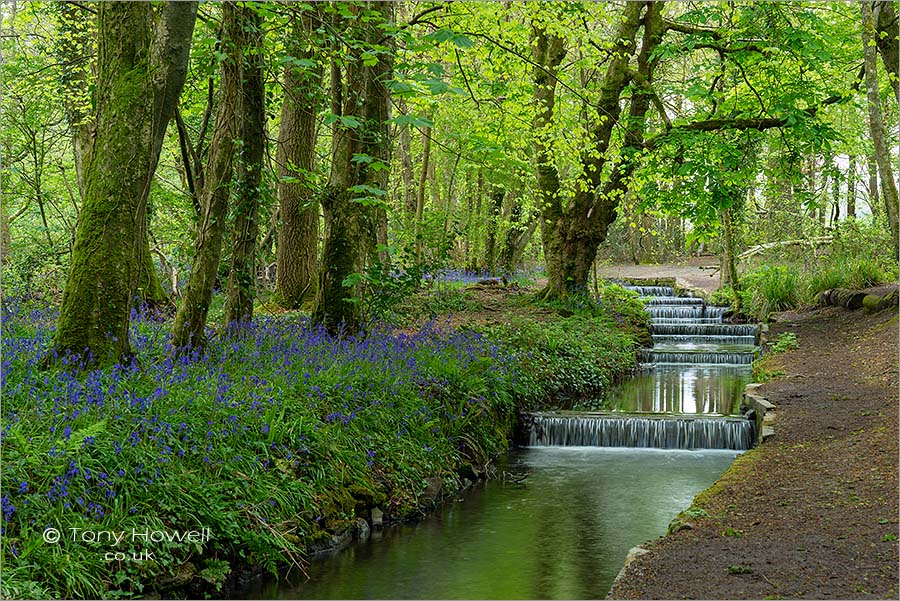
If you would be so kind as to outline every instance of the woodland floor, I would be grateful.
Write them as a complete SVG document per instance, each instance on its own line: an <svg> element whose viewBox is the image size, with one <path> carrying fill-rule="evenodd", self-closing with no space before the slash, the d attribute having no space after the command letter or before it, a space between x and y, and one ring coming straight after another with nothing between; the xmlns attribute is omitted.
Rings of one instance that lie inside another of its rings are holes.
<svg viewBox="0 0 900 601"><path fill-rule="evenodd" d="M784 375L765 384L760 392L777 406L774 437L755 450L743 454L717 484L694 501L711 516L694 521L694 526L646 545L650 552L633 561L611 591L608 598L667 599L811 598L816 599L898 599L898 312L890 309L873 315L831 307L777 315L770 334L771 341L783 332L795 332L801 345L797 350L769 357L767 369L784 371Z"/></svg>

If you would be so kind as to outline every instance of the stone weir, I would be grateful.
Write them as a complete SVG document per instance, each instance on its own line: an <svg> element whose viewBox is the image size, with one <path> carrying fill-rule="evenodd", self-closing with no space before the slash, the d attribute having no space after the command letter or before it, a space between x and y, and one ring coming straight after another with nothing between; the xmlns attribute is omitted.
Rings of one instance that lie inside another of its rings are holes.
<svg viewBox="0 0 900 601"><path fill-rule="evenodd" d="M718 384L726 376L733 378L736 369L744 380L749 380L751 363L758 353L756 325L723 323L728 308L708 305L704 299L677 295L674 286L638 286L625 284L641 296L651 317L654 346L638 352L644 379L650 383L639 389L641 393L654 396L649 403L625 402L609 411L536 413L530 416L529 445L536 446L648 447L666 449L716 449L745 450L751 447L756 437L753 422L736 413L740 402L740 389ZM682 404L666 413L648 413L646 406L660 407L673 386ZM676 382L672 382L672 370L676 370Z"/></svg>
<svg viewBox="0 0 900 601"><path fill-rule="evenodd" d="M753 440L753 426L749 420L742 418L678 415L626 414L602 413L537 413L532 415L533 422L531 427L529 446L572 446L635 447L669 449L714 449L745 450L751 447Z"/></svg>

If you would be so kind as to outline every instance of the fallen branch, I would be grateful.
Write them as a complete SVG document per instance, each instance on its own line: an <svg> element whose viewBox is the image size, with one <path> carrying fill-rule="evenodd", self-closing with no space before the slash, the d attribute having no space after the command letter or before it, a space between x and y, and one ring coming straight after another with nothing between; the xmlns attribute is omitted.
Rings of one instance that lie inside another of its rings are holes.
<svg viewBox="0 0 900 601"><path fill-rule="evenodd" d="M816 246L829 244L833 241L831 236L821 236L805 239L789 240L772 242L753 246L737 256L738 260L744 260L756 255L760 254L770 249L791 246L797 246L801 245Z"/></svg>

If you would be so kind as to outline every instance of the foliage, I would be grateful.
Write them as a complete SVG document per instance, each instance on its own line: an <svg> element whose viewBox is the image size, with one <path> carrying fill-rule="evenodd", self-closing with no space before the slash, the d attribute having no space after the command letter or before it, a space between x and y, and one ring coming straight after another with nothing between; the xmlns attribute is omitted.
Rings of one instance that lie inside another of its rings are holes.
<svg viewBox="0 0 900 601"><path fill-rule="evenodd" d="M776 342L772 345L771 352L774 353L780 353L798 349L799 347L799 343L796 335L792 332L783 332L778 338Z"/></svg>
<svg viewBox="0 0 900 601"><path fill-rule="evenodd" d="M744 276L744 285L752 291L751 302L752 312L762 319L767 318L769 314L773 312L796 308L803 302L802 276L798 268L787 266L764 266Z"/></svg>
<svg viewBox="0 0 900 601"><path fill-rule="evenodd" d="M889 240L885 232L872 223L855 222L835 229L832 243L823 251L805 250L801 252L785 253L749 271L743 278L743 285L747 294L751 296L748 306L755 317L765 319L770 312L797 308L805 304L815 304L820 293L834 288L861 289L894 280L897 276L897 266L883 250Z"/></svg>
<svg viewBox="0 0 900 601"><path fill-rule="evenodd" d="M274 567L299 560L307 545L351 522L360 506L378 505L393 517L415 512L428 477L458 483L457 469L466 464L482 464L505 449L518 399L534 402L560 392L574 394L603 386L634 361L633 340L593 310L541 323L523 318L511 324L454 332L430 323L411 333L396 335L380 327L357 337L333 338L296 315L258 318L230 336L213 337L208 347L175 359L171 355L171 324L139 311L132 315L131 333L134 361L91 371L62 357L63 371L41 371L38 364L51 343L56 310L39 301L6 300L3 311L3 463L4 593L27 595L42 590L54 597L103 597L147 594L146 584L196 565L195 583L220 584L228 571L245 564ZM202 544L185 542L156 546L128 545L127 552L148 549L158 561L106 563L93 545L65 540L54 546L40 541L47 526L117 531L140 527L166 531L211 528L213 539ZM200 552L207 563L195 563Z"/></svg>
<svg viewBox="0 0 900 601"><path fill-rule="evenodd" d="M599 303L614 320L624 329L632 334L641 343L647 346L651 345L652 341L649 336L650 326L650 318L645 306L638 294L619 285L610 283L599 289Z"/></svg>
<svg viewBox="0 0 900 601"><path fill-rule="evenodd" d="M513 349L517 352L523 371L517 382L520 409L536 409L551 398L557 403L562 399L577 399L604 389L617 377L634 365L637 345L633 334L614 326L614 320L599 304L577 299L562 305L559 301L541 304L570 316L546 321L537 321L510 316L505 323L476 327L496 341L501 347Z"/></svg>

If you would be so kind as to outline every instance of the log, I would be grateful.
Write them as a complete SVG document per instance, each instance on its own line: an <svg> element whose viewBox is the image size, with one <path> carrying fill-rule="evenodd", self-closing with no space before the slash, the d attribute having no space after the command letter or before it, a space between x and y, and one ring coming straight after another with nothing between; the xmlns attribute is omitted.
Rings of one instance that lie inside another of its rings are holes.
<svg viewBox="0 0 900 601"><path fill-rule="evenodd" d="M867 295L863 292L839 288L825 291L819 296L819 304L825 306L841 306L851 310L860 309L863 305L863 300Z"/></svg>

